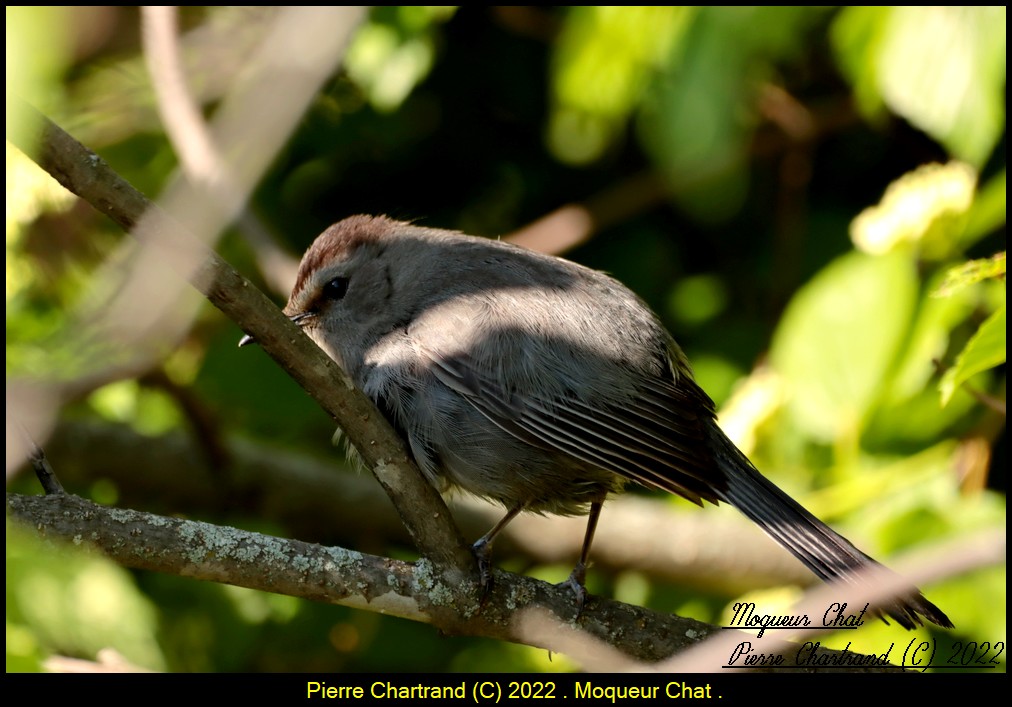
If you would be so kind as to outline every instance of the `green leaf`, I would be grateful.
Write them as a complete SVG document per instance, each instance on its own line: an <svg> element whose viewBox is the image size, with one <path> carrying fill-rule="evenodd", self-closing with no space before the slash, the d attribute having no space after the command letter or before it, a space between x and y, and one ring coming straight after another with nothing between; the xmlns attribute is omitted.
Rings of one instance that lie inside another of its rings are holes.
<svg viewBox="0 0 1012 707"><path fill-rule="evenodd" d="M875 257L851 252L834 261L798 292L787 308L772 344L771 359L776 368L788 381L792 391L791 408L796 424L814 438L829 441L860 430L879 397L887 376L907 338L915 307L918 287L915 270L909 258L899 254Z"/></svg>
<svg viewBox="0 0 1012 707"><path fill-rule="evenodd" d="M961 249L961 237L973 202L976 183L976 172L971 166L958 162L943 164L926 164L891 182L878 205L864 209L851 223L851 237L856 246L863 251L874 254L886 253L896 249L905 250L915 247L921 256L936 259L945 259Z"/></svg>
<svg viewBox="0 0 1012 707"><path fill-rule="evenodd" d="M548 134L549 147L558 159L573 164L583 164L598 159L621 134L628 117L639 103L654 74L676 55L679 42L692 23L696 10L690 7L625 7L586 6L570 8L555 47L551 71L553 105Z"/></svg>
<svg viewBox="0 0 1012 707"><path fill-rule="evenodd" d="M150 601L138 588L131 574L105 557L78 547L40 538L34 528L26 529L8 520L6 526L7 669L37 669L39 660L53 654L93 658L103 649L112 648L134 665L157 670L165 670L165 659L157 640L158 628L157 611ZM17 640L12 645L12 631Z"/></svg>
<svg viewBox="0 0 1012 707"><path fill-rule="evenodd" d="M752 135L758 121L755 96L765 81L774 81L779 67L797 57L808 28L819 21L826 12L825 8L801 7L700 7L684 41L674 46L667 71L658 77L655 88L645 101L639 124L641 138L682 209L703 221L724 221L739 209L748 191L747 157Z"/></svg>
<svg viewBox="0 0 1012 707"><path fill-rule="evenodd" d="M1004 303L980 327L957 358L955 366L946 372L940 385L943 405L948 403L956 388L974 375L1006 362L1006 307Z"/></svg>
<svg viewBox="0 0 1012 707"><path fill-rule="evenodd" d="M832 29L838 62L853 82L859 108L869 117L879 117L882 104L943 144L951 154L979 167L985 162L1003 133L1005 122L1006 7L895 7L891 8L848 8L840 13Z"/></svg>
<svg viewBox="0 0 1012 707"><path fill-rule="evenodd" d="M1001 277L1006 274L1006 253L1003 251L990 258L972 260L953 267L946 273L944 282L931 294L936 297L947 297L960 290L987 279Z"/></svg>
<svg viewBox="0 0 1012 707"><path fill-rule="evenodd" d="M74 46L70 9L63 7L46 7L6 6L6 48L7 138L22 137L14 141L20 144L31 141L28 137L34 129L32 116L25 115L21 102L9 100L11 96L18 96L44 111L49 111L60 102L59 82L72 57Z"/></svg>
<svg viewBox="0 0 1012 707"><path fill-rule="evenodd" d="M431 71L436 53L435 27L451 18L457 8L450 6L400 6L375 8L368 21L359 29L345 58L345 67L350 77L363 89L374 109L383 113L395 111L413 90Z"/></svg>
<svg viewBox="0 0 1012 707"><path fill-rule="evenodd" d="M939 410L937 387L939 375L935 362L946 358L954 331L962 331L966 321L980 306L981 294L977 288L964 289L942 299L929 294L942 279L942 273L935 273L922 285L919 306L903 346L903 351L884 382L877 406L864 431L862 445L864 449L895 450L897 444L928 445L946 431L958 425L976 403L968 396L959 396L943 410Z"/></svg>
<svg viewBox="0 0 1012 707"><path fill-rule="evenodd" d="M968 215L968 222L963 237L964 247L968 247L990 233L998 229L1006 220L1007 173L1004 167L999 173L989 179L987 183L979 187L972 206Z"/></svg>

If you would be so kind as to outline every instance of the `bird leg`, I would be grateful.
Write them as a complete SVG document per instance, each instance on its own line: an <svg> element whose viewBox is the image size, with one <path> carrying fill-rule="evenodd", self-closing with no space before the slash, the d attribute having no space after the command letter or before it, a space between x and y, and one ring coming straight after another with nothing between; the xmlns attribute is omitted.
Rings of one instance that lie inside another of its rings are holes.
<svg viewBox="0 0 1012 707"><path fill-rule="evenodd" d="M523 504L518 504L509 510L503 518L490 530L473 544L472 550L478 562L479 576L482 587L483 601L491 589L493 581L491 558L492 546L495 538L510 521L524 509Z"/></svg>
<svg viewBox="0 0 1012 707"><path fill-rule="evenodd" d="M593 501L590 507L586 532L579 560L572 571L568 579L559 586L568 586L574 593L577 607L576 620L581 616L588 594L585 585L585 578L590 549L592 544L597 525L604 501Z"/></svg>

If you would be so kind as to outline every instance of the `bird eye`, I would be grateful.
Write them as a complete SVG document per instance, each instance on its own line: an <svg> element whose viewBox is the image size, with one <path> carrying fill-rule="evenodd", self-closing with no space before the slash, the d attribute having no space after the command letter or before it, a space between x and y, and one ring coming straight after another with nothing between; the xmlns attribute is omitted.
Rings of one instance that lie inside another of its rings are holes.
<svg viewBox="0 0 1012 707"><path fill-rule="evenodd" d="M336 277L324 285L322 289L322 293L325 298L336 301L342 299L347 292L349 284L349 278L345 277Z"/></svg>

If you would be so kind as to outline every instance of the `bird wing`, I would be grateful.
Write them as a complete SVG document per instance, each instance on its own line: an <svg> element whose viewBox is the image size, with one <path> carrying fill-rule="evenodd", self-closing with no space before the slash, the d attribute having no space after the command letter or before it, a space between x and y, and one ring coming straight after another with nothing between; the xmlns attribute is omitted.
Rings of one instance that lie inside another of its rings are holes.
<svg viewBox="0 0 1012 707"><path fill-rule="evenodd" d="M622 401L585 401L574 395L545 397L525 390L523 395L507 390L489 374L482 371L465 352L449 356L429 351L431 370L439 381L465 398L474 408L504 431L529 444L552 450L643 484L680 495L701 506L704 499L715 503L724 478L706 447L706 425L712 424L712 403L687 375L678 385L644 376L637 382L635 394Z"/></svg>

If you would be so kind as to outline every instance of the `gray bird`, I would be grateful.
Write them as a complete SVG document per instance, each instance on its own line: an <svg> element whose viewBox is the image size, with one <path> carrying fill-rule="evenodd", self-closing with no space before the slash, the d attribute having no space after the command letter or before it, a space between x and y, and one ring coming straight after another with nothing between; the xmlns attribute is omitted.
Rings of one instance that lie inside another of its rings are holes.
<svg viewBox="0 0 1012 707"><path fill-rule="evenodd" d="M441 491L453 486L502 504L507 510L505 518L474 544L484 582L491 581L490 552L494 537L521 511L567 515L590 513L581 556L569 580L581 609L586 593L582 585L594 531L605 497L632 481L681 496L697 504L726 502L736 507L825 581L853 580L855 573L878 564L764 478L717 426L713 401L695 383L684 354L653 313L638 297L612 277L568 261L495 241L378 217L352 216L326 229L305 253L285 313L352 377L402 435L422 472ZM906 596L881 604L878 609L908 629L927 620L947 628L953 625L941 610L912 588Z"/></svg>

